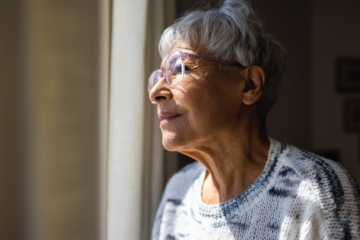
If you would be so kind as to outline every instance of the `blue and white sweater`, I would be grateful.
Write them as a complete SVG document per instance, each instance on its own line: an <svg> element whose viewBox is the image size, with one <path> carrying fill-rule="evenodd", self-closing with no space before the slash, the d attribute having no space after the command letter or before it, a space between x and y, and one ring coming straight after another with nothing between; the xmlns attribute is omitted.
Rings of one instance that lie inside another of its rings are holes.
<svg viewBox="0 0 360 240"><path fill-rule="evenodd" d="M168 183L154 221L152 240L198 240L243 239L250 240L281 239L285 240L298 239L360 239L360 193L355 181L345 169L337 163L289 145L270 139L270 149L268 159L262 174L248 189L236 198L217 205L207 205L202 202L201 191L206 171L205 167L199 163L189 165L173 176Z"/></svg>

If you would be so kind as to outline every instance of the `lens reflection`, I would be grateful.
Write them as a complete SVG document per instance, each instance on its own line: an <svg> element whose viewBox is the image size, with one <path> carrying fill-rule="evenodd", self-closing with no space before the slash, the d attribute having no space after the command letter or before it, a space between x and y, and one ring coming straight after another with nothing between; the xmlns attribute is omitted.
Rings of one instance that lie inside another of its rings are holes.
<svg viewBox="0 0 360 240"><path fill-rule="evenodd" d="M177 52L172 53L167 60L165 65L166 79L167 80L169 85L172 87L176 85L182 80L183 74L183 66L180 53L176 51Z"/></svg>

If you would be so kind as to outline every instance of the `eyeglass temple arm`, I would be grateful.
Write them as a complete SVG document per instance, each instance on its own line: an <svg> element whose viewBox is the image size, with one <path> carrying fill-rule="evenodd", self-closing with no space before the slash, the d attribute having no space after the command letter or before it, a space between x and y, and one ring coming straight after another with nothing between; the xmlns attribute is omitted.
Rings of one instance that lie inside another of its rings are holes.
<svg viewBox="0 0 360 240"><path fill-rule="evenodd" d="M246 67L241 64L237 62L225 60L209 57L201 56L193 54L187 53L181 53L183 60L184 60L188 57L194 58L207 61L217 62L225 64L229 64L237 66L237 67L246 68Z"/></svg>

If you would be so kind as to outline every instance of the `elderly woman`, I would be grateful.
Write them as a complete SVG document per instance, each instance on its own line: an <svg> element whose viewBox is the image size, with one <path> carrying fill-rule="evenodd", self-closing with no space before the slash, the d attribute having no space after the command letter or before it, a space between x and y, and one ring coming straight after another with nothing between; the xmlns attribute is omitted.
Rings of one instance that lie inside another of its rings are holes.
<svg viewBox="0 0 360 240"><path fill-rule="evenodd" d="M182 153L198 161L186 167L172 177L167 185L154 222L152 239L207 239L360 239L360 205L359 194L354 180L346 170L335 162L267 137L265 119L270 108L274 105L285 64L285 52L282 46L262 30L260 23L253 11L244 1L226 0L220 8L203 11L193 11L180 19L163 33L159 45L160 53L163 59L160 70L154 71L149 79L149 96L152 102L158 104L158 113L165 149Z"/></svg>

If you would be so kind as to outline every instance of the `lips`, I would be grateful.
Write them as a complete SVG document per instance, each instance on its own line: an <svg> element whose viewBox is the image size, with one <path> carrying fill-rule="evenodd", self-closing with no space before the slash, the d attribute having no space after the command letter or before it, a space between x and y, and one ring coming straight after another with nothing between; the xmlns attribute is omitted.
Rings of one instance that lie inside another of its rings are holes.
<svg viewBox="0 0 360 240"><path fill-rule="evenodd" d="M181 115L176 113L170 112L160 112L158 115L158 117L161 122L161 124L168 122L180 116Z"/></svg>

